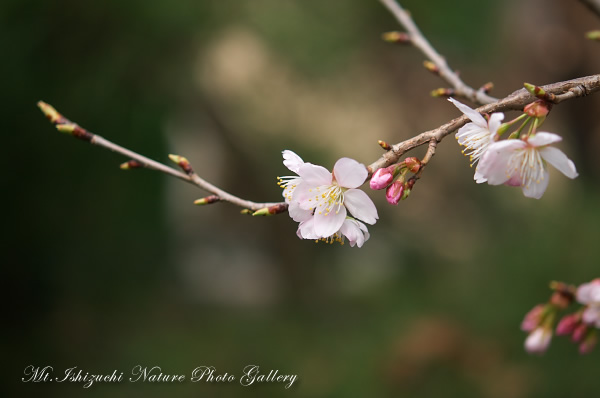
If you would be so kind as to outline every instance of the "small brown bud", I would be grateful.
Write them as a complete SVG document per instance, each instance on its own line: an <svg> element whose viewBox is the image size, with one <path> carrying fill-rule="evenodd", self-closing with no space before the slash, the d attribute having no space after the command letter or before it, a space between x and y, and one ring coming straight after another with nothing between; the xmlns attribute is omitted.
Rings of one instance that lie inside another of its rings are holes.
<svg viewBox="0 0 600 398"><path fill-rule="evenodd" d="M455 92L453 89L449 88L439 88L432 91L430 92L431 96L436 97L450 97L454 96Z"/></svg>
<svg viewBox="0 0 600 398"><path fill-rule="evenodd" d="M385 150L388 151L392 149L392 148L387 142L380 140L378 140L378 144Z"/></svg>
<svg viewBox="0 0 600 398"><path fill-rule="evenodd" d="M143 165L137 161L133 160L128 160L130 161L125 162L120 165L120 168L123 170L127 170L132 169L139 168L143 167Z"/></svg>
<svg viewBox="0 0 600 398"><path fill-rule="evenodd" d="M481 86L480 90L485 93L489 93L494 88L494 84L491 82L489 82Z"/></svg>
<svg viewBox="0 0 600 398"><path fill-rule="evenodd" d="M206 197L195 200L194 203L196 205L205 205L215 203L219 201L220 201L220 197L219 197L216 195L211 195Z"/></svg>
<svg viewBox="0 0 600 398"><path fill-rule="evenodd" d="M435 74L439 74L440 71L439 70L438 66L434 63L428 60L426 60L423 62L423 66L429 71Z"/></svg>
<svg viewBox="0 0 600 398"><path fill-rule="evenodd" d="M404 163L408 170L413 173L417 173L420 169L421 167L421 163L419 159L415 157L409 157L404 160Z"/></svg>
<svg viewBox="0 0 600 398"><path fill-rule="evenodd" d="M538 118L546 116L551 110L552 104L547 102L543 100L538 100L525 106L523 111L529 116Z"/></svg>
<svg viewBox="0 0 600 398"><path fill-rule="evenodd" d="M177 164L187 175L194 173L190 163L189 162L185 157L173 154L169 154L168 156L170 160Z"/></svg>
<svg viewBox="0 0 600 398"><path fill-rule="evenodd" d="M385 41L390 43L407 44L411 42L411 38L409 34L405 33L406 32L390 31L392 32L387 32L382 34L382 39Z"/></svg>

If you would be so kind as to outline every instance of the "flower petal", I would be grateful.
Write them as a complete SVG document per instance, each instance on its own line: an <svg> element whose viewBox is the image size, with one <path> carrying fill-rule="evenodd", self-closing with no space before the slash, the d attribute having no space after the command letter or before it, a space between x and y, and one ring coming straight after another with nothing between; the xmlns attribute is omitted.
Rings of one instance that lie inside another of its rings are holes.
<svg viewBox="0 0 600 398"><path fill-rule="evenodd" d="M527 142L531 145L536 147L548 145L558 142L562 141L562 139L559 135L547 132L538 132L533 136L527 139Z"/></svg>
<svg viewBox="0 0 600 398"><path fill-rule="evenodd" d="M474 123L480 127L487 129L487 123L484 117L479 113L473 109L461 103L453 98L447 98L451 102L464 114Z"/></svg>
<svg viewBox="0 0 600 398"><path fill-rule="evenodd" d="M540 199L543 195L549 183L549 175L548 171L544 168L543 174L543 178L536 182L533 182L526 186L522 186L522 189L524 196L537 199Z"/></svg>
<svg viewBox="0 0 600 398"><path fill-rule="evenodd" d="M314 228L314 217L300 223L298 228L297 235L302 239L319 239L319 236L315 233Z"/></svg>
<svg viewBox="0 0 600 398"><path fill-rule="evenodd" d="M344 205L354 217L372 225L376 223L378 216L377 210L374 204L367 194L361 190L355 189L350 189L344 193Z"/></svg>
<svg viewBox="0 0 600 398"><path fill-rule="evenodd" d="M512 170L509 170L509 160L515 151L526 147L527 145L523 140L511 139L496 142L490 145L480 160L477 169L479 180L483 178L487 179L488 184L493 185L498 185L502 184L511 178Z"/></svg>
<svg viewBox="0 0 600 398"><path fill-rule="evenodd" d="M552 147L547 147L539 149L539 153L541 154L542 158L561 172L566 176L572 179L576 178L578 175L576 168L573 162L560 150L556 148Z"/></svg>
<svg viewBox="0 0 600 398"><path fill-rule="evenodd" d="M330 185L332 182L332 174L328 170L321 166L314 165L309 163L305 163L298 169L298 173L307 184L315 187L323 185Z"/></svg>
<svg viewBox="0 0 600 398"><path fill-rule="evenodd" d="M283 164L290 170L297 174L298 174L298 170L304 163L304 161L298 155L293 152L289 150L284 150L282 153L284 159Z"/></svg>
<svg viewBox="0 0 600 398"><path fill-rule="evenodd" d="M490 116L489 123L488 121L489 130L492 134L496 134L497 131L501 124L503 119L504 119L504 114L502 113L494 113Z"/></svg>
<svg viewBox="0 0 600 398"><path fill-rule="evenodd" d="M312 217L312 211L310 210L302 209L298 203L294 201L289 203L288 212L290 216L294 221L298 222L302 222L307 220Z"/></svg>
<svg viewBox="0 0 600 398"><path fill-rule="evenodd" d="M363 227L365 231L367 229L363 224L356 220L350 219L347 218L342 225L340 231L349 241L351 247L354 247L355 243L360 249L368 237L368 231L365 235L363 232Z"/></svg>
<svg viewBox="0 0 600 398"><path fill-rule="evenodd" d="M346 217L347 212L345 207L341 206L339 211L321 212L315 212L314 219L314 231L318 238L325 238L330 236L336 233L340 228L344 221Z"/></svg>
<svg viewBox="0 0 600 398"><path fill-rule="evenodd" d="M345 188L356 188L363 184L368 175L366 167L362 164L353 159L347 158L340 158L335 164L333 173L339 185Z"/></svg>
<svg viewBox="0 0 600 398"><path fill-rule="evenodd" d="M487 182L487 178L480 172L479 167L477 167L474 176L474 180L479 184L486 182Z"/></svg>

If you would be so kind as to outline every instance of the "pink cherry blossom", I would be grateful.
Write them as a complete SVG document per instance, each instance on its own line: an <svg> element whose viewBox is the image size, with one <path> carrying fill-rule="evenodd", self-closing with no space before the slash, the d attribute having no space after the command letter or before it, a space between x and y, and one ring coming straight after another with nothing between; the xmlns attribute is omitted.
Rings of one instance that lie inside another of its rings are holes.
<svg viewBox="0 0 600 398"><path fill-rule="evenodd" d="M385 188L392 183L394 177L393 168L397 166L393 166L384 168L377 169L371 178L370 183L370 188L374 190L380 190Z"/></svg>
<svg viewBox="0 0 600 398"><path fill-rule="evenodd" d="M580 285L577 290L577 300L582 304L587 305L587 306L582 315L582 321L587 324L593 325L597 328L600 328L600 279L594 279L592 282Z"/></svg>
<svg viewBox="0 0 600 398"><path fill-rule="evenodd" d="M555 134L546 132L540 132L523 140L513 139L495 142L489 146L483 155L477 168L476 178L478 183L487 181L489 185L496 185L505 184L511 186L520 186L525 196L538 199L542 197L548 185L549 175L547 168L547 163L552 165L568 177L572 179L578 176L574 163L561 151L548 145L561 141L561 137Z"/></svg>
<svg viewBox="0 0 600 398"><path fill-rule="evenodd" d="M369 224L375 224L378 216L375 206L367 194L358 188L366 180L368 173L365 166L352 159L342 158L335 163L333 173L321 166L305 163L298 168L298 174L302 180L296 187L292 195L292 202L298 202L300 209L313 212L313 224L314 234L320 238L327 238L337 233L346 219L348 212L355 218Z"/></svg>
<svg viewBox="0 0 600 398"><path fill-rule="evenodd" d="M498 138L497 132L504 117L504 113L493 113L487 121L480 113L452 98L448 98L459 110L471 120L471 123L468 123L459 129L455 136L461 146L465 146L463 153L470 158L471 164L475 164L481 157L492 143Z"/></svg>
<svg viewBox="0 0 600 398"><path fill-rule="evenodd" d="M401 180L397 180L387 188L386 193L386 199L390 204L397 205L401 199L403 195L404 191L404 184Z"/></svg>

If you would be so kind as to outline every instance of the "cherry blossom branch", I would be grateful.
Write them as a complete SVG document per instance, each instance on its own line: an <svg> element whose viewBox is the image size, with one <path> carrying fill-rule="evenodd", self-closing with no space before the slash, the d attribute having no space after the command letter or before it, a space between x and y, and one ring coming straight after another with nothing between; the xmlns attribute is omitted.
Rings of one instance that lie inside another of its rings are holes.
<svg viewBox="0 0 600 398"><path fill-rule="evenodd" d="M118 145L98 135L92 133L66 118L58 112L50 105L40 101L38 106L50 121L59 131L70 134L74 137L120 154L132 160L123 164L122 169L142 167L158 171L189 183L215 195L199 200L197 204L206 204L218 201L225 201L244 208L252 210L254 215L263 215L280 213L287 210L287 204L283 202L275 202L259 203L243 199L233 195L219 188L200 177L193 169L186 158L175 155L168 156L182 168L183 172L177 170Z"/></svg>
<svg viewBox="0 0 600 398"><path fill-rule="evenodd" d="M368 172L372 173L380 168L389 166L398 162L399 158L405 153L424 144L434 141L438 143L449 134L466 124L469 120L467 116L463 115L435 129L423 133L404 141L391 146L384 155L368 166ZM600 91L600 74L546 85L541 88L552 97L552 102L558 103L571 99L588 95ZM512 110L522 110L524 106L536 100L525 88L516 91L504 98L478 108L477 111L482 114ZM435 151L435 146L430 145L428 150L429 160Z"/></svg>
<svg viewBox="0 0 600 398"><path fill-rule="evenodd" d="M482 105L492 103L499 100L486 94L489 86L485 85L481 88L476 90L464 83L457 74L448 65L446 59L435 50L419 29L408 12L404 9L394 0L380 0L383 5L390 11L401 25L405 28L408 33L408 40L425 55L434 66L425 65L429 70L436 73L452 87L451 91L444 90L441 94L459 96Z"/></svg>

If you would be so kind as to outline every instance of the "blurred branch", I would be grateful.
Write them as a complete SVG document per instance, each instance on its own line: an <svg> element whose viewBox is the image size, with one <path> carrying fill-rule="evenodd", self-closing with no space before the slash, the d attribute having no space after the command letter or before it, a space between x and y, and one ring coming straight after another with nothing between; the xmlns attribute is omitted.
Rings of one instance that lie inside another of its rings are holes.
<svg viewBox="0 0 600 398"><path fill-rule="evenodd" d="M600 17L600 0L579 0L585 5L593 12L598 16Z"/></svg>
<svg viewBox="0 0 600 398"><path fill-rule="evenodd" d="M380 158L367 167L370 174L380 168L389 166L398 162L399 158L405 153L419 146L435 141L438 143L445 137L454 131L466 124L469 120L467 116L463 115L435 129L420 134L414 137L394 145ZM546 85L542 87L546 92L555 96L554 103L559 103L571 99L588 95L600 90L600 74ZM504 98L478 108L477 111L482 114L512 110L522 110L524 106L536 100L527 90L523 88L514 92L508 96ZM436 149L431 147L427 154Z"/></svg>
<svg viewBox="0 0 600 398"><path fill-rule="evenodd" d="M425 65L427 69L437 74L452 87L452 95L462 97L481 105L495 102L497 99L486 94L486 86L476 90L464 83L460 78L457 73L451 70L444 57L437 52L421 32L407 11L400 6L395 0L380 0L383 5L394 15L397 20L406 30L409 36L410 42L424 54L435 65L435 69ZM596 2L595 0L588 0Z"/></svg>
<svg viewBox="0 0 600 398"><path fill-rule="evenodd" d="M219 200L229 202L238 206L255 211L264 210L261 214L267 213L272 214L281 213L287 209L287 204L282 202L272 203L259 203L245 200L226 192L203 179L197 174L193 170L186 158L175 155L170 155L170 158L181 167L184 172L179 171L116 144L88 131L77 124L66 118L58 112L50 105L40 101L38 106L46 116L56 127L59 131L70 134L75 137L93 144L120 154L133 160L126 163L127 167L121 167L125 169L130 168L142 167L158 171L185 181L215 195L219 198L206 203L213 203Z"/></svg>

